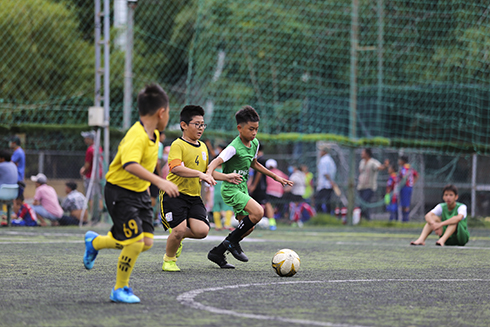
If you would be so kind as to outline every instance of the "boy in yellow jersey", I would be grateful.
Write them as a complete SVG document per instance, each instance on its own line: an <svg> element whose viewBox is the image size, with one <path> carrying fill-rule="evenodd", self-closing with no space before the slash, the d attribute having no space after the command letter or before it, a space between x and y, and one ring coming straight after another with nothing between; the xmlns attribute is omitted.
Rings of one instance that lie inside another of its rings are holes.
<svg viewBox="0 0 490 327"><path fill-rule="evenodd" d="M199 141L206 127L204 120L204 111L201 106L189 105L183 108L180 114L180 127L183 132L182 136L174 141L171 146L168 158L169 169L168 180L178 185L180 196L173 198L165 192L160 190L162 224L165 230L171 228L171 232L167 240L166 249L162 269L164 271L180 271L175 262L181 251L181 242L185 238L203 239L209 234L209 223L206 210L201 197L201 180L211 185L217 184L214 178L237 184L242 180L241 175L236 173L225 174L216 172L212 175L207 175L206 171L208 167L209 157L207 146L204 142Z"/></svg>
<svg viewBox="0 0 490 327"><path fill-rule="evenodd" d="M140 118L127 132L125 136L120 142L116 156L112 162L106 175L107 181L104 192L106 205L113 222L112 228L105 237L89 230L85 235L85 243L86 247L83 261L86 269L92 269L99 250L108 248L121 250L117 266L116 284L111 292L110 298L112 302L131 303L139 303L140 299L134 295L129 285L129 279L135 263L140 253L151 248L153 244L153 213L150 196L147 191L150 183L165 191L167 195L173 197L178 196L178 187L171 182L163 179L153 173L157 163L159 140L159 131L165 130L169 117L169 106L168 97L164 90L157 84L150 84L139 92L137 100Z"/></svg>

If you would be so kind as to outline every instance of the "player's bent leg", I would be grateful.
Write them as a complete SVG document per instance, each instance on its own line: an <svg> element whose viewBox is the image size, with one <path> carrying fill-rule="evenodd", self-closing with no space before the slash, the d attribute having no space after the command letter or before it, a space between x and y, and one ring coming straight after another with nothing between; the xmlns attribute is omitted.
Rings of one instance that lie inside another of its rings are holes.
<svg viewBox="0 0 490 327"><path fill-rule="evenodd" d="M208 235L209 231L209 227L204 221L192 218L188 218L189 229L188 227L185 233L185 238L203 239L204 238Z"/></svg>
<svg viewBox="0 0 490 327"><path fill-rule="evenodd" d="M245 211L249 213L250 222L251 220L255 226L264 216L264 210L262 206L257 202L253 199L250 199L247 203L244 209Z"/></svg>
<svg viewBox="0 0 490 327"><path fill-rule="evenodd" d="M457 224L452 224L447 226L445 231L438 241L437 240L436 245L440 246L444 246L447 240L453 235L457 228Z"/></svg>
<svg viewBox="0 0 490 327"><path fill-rule="evenodd" d="M176 253L182 241L185 237L188 229L187 225L187 221L183 221L177 226L173 228L167 239L166 248L166 252L167 256L172 257L176 256Z"/></svg>

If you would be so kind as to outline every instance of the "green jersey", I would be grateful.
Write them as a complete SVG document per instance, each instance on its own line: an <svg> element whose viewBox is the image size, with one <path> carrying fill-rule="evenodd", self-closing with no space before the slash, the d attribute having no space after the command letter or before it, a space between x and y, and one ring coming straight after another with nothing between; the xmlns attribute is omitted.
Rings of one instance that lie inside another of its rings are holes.
<svg viewBox="0 0 490 327"><path fill-rule="evenodd" d="M243 210L250 198L248 193L247 182L249 174L249 170L252 162L257 156L259 145L259 141L255 139L251 141L250 147L246 147L238 136L220 153L219 157L223 159L222 169L224 174L237 173L242 176L242 180L240 184L235 184L224 181L221 188L221 194L226 204L233 207L236 214L246 214Z"/></svg>
<svg viewBox="0 0 490 327"><path fill-rule="evenodd" d="M466 215L467 209L465 205L456 201L456 206L451 210L449 210L446 203L442 203L435 207L432 212L441 217L441 221L445 221L460 214L463 214L463 219L459 222L455 233L449 237L449 239L444 243L447 245L457 245L462 246L466 244L469 240L470 235L467 226L467 222ZM443 234L446 230L447 226L443 226Z"/></svg>

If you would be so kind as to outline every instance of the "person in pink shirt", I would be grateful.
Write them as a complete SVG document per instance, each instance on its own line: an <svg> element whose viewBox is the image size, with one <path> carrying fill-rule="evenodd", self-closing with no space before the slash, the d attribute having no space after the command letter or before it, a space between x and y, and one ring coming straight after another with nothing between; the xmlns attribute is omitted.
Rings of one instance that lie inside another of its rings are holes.
<svg viewBox="0 0 490 327"><path fill-rule="evenodd" d="M267 209L274 212L273 205L278 209L278 217L282 217L284 210L284 202L282 199L284 192L284 187L278 182L267 176L266 179L267 186L266 193L268 197L268 201L266 205ZM277 161L273 159L266 160L266 168L267 168L276 175L286 179L289 177L277 168Z"/></svg>
<svg viewBox="0 0 490 327"><path fill-rule="evenodd" d="M44 174L40 173L34 176L31 176L31 180L35 182L36 188L32 208L40 221L41 225L46 225L45 219L51 220L51 225L54 226L58 225L58 221L63 215L63 210L59 203L57 194L53 187L47 185L47 178Z"/></svg>

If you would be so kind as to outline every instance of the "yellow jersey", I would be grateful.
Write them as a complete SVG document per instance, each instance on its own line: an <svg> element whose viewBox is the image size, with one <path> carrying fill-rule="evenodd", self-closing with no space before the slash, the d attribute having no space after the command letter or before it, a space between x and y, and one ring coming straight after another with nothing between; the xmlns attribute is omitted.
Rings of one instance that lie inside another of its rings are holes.
<svg viewBox="0 0 490 327"><path fill-rule="evenodd" d="M205 173L207 169L209 161L208 149L204 142L198 141L198 144L192 144L178 137L171 145L168 158L169 172L167 179L177 185L180 193L183 193L190 196L201 196L201 182L198 177L192 178L178 176L172 173L173 168L179 165Z"/></svg>
<svg viewBox="0 0 490 327"><path fill-rule="evenodd" d="M124 137L119 144L117 154L112 162L106 175L107 182L132 191L138 192L142 192L147 190L151 183L136 176L126 171L124 168L133 163L137 163L153 174L156 167L158 157L159 139L159 130L154 130L155 140L151 140L148 136L140 120L129 129Z"/></svg>

